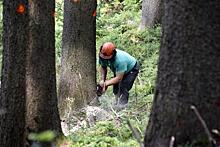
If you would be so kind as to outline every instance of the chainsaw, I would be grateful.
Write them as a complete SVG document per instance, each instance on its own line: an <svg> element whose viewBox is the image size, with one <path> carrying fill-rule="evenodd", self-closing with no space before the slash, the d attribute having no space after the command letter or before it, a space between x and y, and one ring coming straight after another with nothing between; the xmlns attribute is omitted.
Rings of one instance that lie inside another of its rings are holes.
<svg viewBox="0 0 220 147"><path fill-rule="evenodd" d="M99 97L103 94L102 90L103 92L103 87L100 86L100 84L97 84L96 91L97 96Z"/></svg>

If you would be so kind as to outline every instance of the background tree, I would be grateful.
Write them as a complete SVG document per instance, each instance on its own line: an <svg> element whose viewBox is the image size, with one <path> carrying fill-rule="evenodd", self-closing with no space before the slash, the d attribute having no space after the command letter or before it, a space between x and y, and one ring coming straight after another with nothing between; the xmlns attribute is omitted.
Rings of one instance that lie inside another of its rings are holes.
<svg viewBox="0 0 220 147"><path fill-rule="evenodd" d="M27 51L27 57L26 80L26 86L27 90L26 97L27 95L26 106L26 126L30 131L39 132L46 130L53 130L61 133L60 121L58 112L57 101L56 85L55 62L55 23L54 18L55 4L55 0L30 0L29 3L29 45Z"/></svg>
<svg viewBox="0 0 220 147"><path fill-rule="evenodd" d="M24 146L25 113L25 74L26 60L25 62L26 55L26 51L28 44L28 34L27 36L28 28L28 14L27 10L28 4L27 0L21 0L17 1L11 0L4 0L3 5L4 5L3 16L3 28L4 26L3 35L3 42L4 46L3 55L3 64L1 80L1 89L0 108L2 113L0 115L0 140L1 146Z"/></svg>
<svg viewBox="0 0 220 147"><path fill-rule="evenodd" d="M74 1L64 0L64 18L63 37L61 67L61 71L59 91L59 103L61 107L61 111L63 110L62 108L66 108L65 102L69 98L74 100L73 105L74 109L80 108L84 106L89 102L95 97L96 83L96 41L95 43L96 37L96 16L96 0L89 0Z"/></svg>
<svg viewBox="0 0 220 147"><path fill-rule="evenodd" d="M219 19L220 2L219 0L207 1L203 0L199 1L183 0L185 1L171 0L165 0L165 16L163 24L163 34L159 60L155 97L154 98L151 114L145 137L145 146L152 147L156 146L161 147L169 146L170 137L174 135L176 144L182 144L191 143L196 140L197 141L205 137L207 137L203 128L195 114L190 108L191 105L195 105L207 124L209 129L220 129L220 111L219 107L220 101L220 84L219 80L220 70L220 41L219 43L220 35L220 24Z"/></svg>
<svg viewBox="0 0 220 147"><path fill-rule="evenodd" d="M142 11L141 22L139 28L142 29L146 28L147 27L151 27L158 23L160 23L162 18L163 12L163 0L143 0L142 3Z"/></svg>

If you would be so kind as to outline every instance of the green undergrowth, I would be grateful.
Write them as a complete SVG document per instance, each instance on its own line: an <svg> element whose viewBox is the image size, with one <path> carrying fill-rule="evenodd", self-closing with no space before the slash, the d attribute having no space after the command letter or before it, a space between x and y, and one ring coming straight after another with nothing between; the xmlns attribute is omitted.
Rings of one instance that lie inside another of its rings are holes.
<svg viewBox="0 0 220 147"><path fill-rule="evenodd" d="M71 145L74 147L82 147L86 146L91 147L107 147L111 146L124 147L128 147L139 146L139 144L133 135L131 129L128 125L127 121L129 121L134 129L136 130L141 137L140 139L143 141L144 133L145 128L147 124L149 113L150 108L153 95L150 95L140 98L131 97L128 107L123 110L118 112L113 109L108 111L114 116L112 120L96 122L95 126L80 129L80 130L68 136L69 140L71 140Z"/></svg>
<svg viewBox="0 0 220 147"><path fill-rule="evenodd" d="M86 145L87 146L136 146L138 145L135 140L131 139L132 134L128 127L127 128L126 124L120 124L124 126L122 127L116 127L114 123L109 121L110 122L100 122L94 127L90 129L86 129L79 132L75 135L72 135L71 138L73 146L82 146L82 147Z"/></svg>

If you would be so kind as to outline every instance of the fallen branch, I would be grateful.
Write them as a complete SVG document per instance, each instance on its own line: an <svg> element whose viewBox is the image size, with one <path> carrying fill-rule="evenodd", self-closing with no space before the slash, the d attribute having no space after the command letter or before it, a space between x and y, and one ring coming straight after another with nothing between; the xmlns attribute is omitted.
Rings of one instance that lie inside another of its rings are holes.
<svg viewBox="0 0 220 147"><path fill-rule="evenodd" d="M213 129L211 132L216 136L219 138L220 138L220 133L217 129Z"/></svg>
<svg viewBox="0 0 220 147"><path fill-rule="evenodd" d="M120 118L120 114L119 116L116 111L113 109L112 105L110 105L110 107L112 111L117 118Z"/></svg>
<svg viewBox="0 0 220 147"><path fill-rule="evenodd" d="M200 121L205 131L205 132L207 135L210 142L211 143L214 145L216 144L216 142L213 137L212 137L210 132L207 126L207 125L204 120L201 116L196 107L192 105L191 106L190 108L194 111L194 112Z"/></svg>
<svg viewBox="0 0 220 147"><path fill-rule="evenodd" d="M132 132L132 133L134 137L140 145L140 147L144 147L144 145L142 141L141 142L141 137L139 133L138 131L137 133L137 130L133 128L129 120L127 120L127 123Z"/></svg>
<svg viewBox="0 0 220 147"><path fill-rule="evenodd" d="M169 147L173 147L174 146L175 138L173 135L170 140L170 142Z"/></svg>

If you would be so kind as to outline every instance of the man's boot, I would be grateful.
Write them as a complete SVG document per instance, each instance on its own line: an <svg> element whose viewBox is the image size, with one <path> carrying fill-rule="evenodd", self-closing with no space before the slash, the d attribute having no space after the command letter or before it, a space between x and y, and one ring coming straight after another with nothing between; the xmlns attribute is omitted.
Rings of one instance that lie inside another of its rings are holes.
<svg viewBox="0 0 220 147"><path fill-rule="evenodd" d="M120 111L126 107L128 102L128 101L129 100L124 97L123 97L122 93L119 98L118 96L116 99L116 102L114 108L116 111Z"/></svg>
<svg viewBox="0 0 220 147"><path fill-rule="evenodd" d="M124 92L120 95L118 104L122 105L126 105L128 102L129 93L126 91L122 91Z"/></svg>

